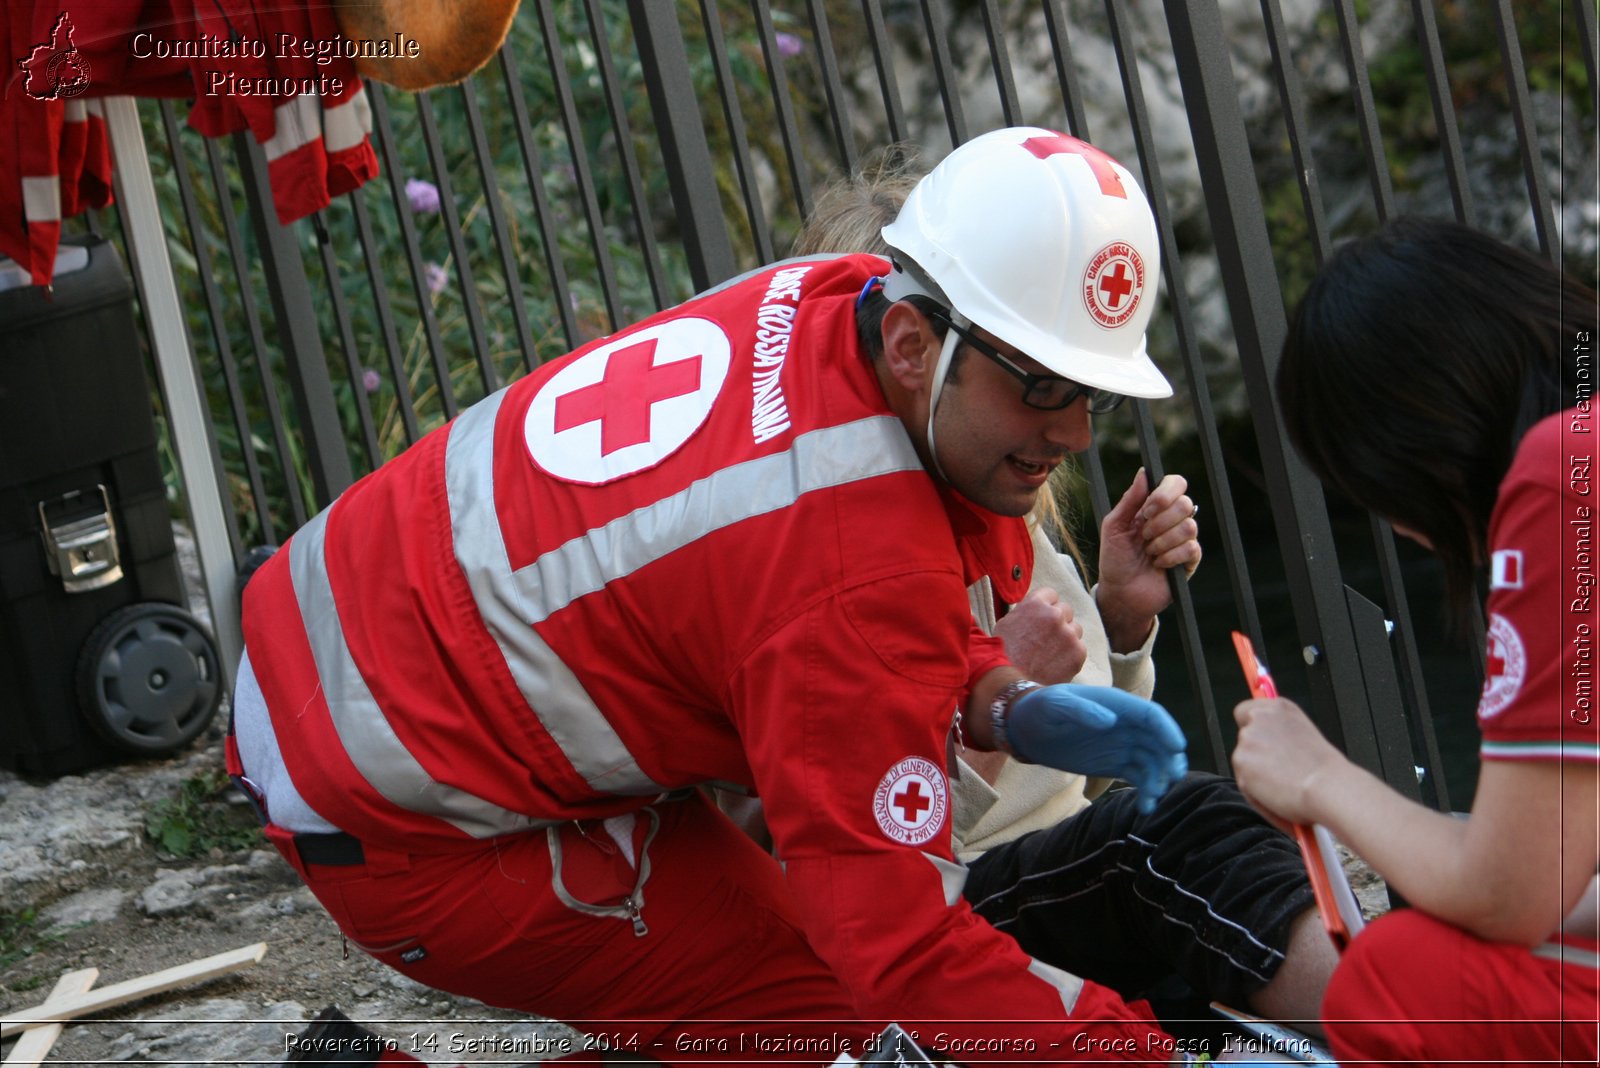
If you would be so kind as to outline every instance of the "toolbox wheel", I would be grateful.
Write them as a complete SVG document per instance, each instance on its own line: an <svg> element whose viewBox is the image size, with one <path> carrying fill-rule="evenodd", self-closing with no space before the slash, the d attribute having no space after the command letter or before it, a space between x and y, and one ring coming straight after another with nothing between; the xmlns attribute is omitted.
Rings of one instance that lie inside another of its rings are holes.
<svg viewBox="0 0 1600 1068"><path fill-rule="evenodd" d="M77 666L76 678L81 706L93 730L113 745L144 756L175 752L196 738L208 726L220 703L222 692L218 651L212 638L190 613L173 605L146 601L121 608L101 621L85 640Z"/></svg>

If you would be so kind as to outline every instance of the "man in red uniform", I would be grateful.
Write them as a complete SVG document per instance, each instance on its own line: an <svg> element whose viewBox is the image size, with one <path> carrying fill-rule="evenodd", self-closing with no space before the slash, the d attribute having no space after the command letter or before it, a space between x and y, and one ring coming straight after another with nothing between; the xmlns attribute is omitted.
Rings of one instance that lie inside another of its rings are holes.
<svg viewBox="0 0 1600 1068"><path fill-rule="evenodd" d="M1182 734L1159 706L1111 688L1031 685L972 624L965 586L987 573L1008 602L1022 599L1033 561L1023 518L1056 463L1089 443L1088 406L1108 393L1165 397L1171 389L1144 351L1159 256L1153 219L1132 174L1093 147L1050 130L998 130L959 147L924 180L885 237L901 254L774 266L589 345L487 398L357 485L305 526L250 581L231 764L267 814L269 835L354 942L427 985L574 1023L596 1048L670 1061L710 1056L833 1060L893 1020L915 1025L925 1046L957 1058L1169 1060L1173 1043L1113 992L1030 959L965 905L949 839L948 754L967 743L1072 771L1125 778L1154 801L1185 769ZM751 844L696 789L710 784L761 795L778 859Z"/></svg>

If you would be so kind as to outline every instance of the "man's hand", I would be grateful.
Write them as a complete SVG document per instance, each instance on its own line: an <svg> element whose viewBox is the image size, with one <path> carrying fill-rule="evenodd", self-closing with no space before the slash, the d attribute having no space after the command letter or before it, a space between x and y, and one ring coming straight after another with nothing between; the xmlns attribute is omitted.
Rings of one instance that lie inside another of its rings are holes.
<svg viewBox="0 0 1600 1068"><path fill-rule="evenodd" d="M1018 759L1080 774L1121 779L1138 788L1140 812L1149 813L1170 785L1187 773L1186 740L1181 730L1164 708L1150 701L1110 687L1070 684L1048 686L1026 692L1011 705L1005 728L1006 740Z"/></svg>
<svg viewBox="0 0 1600 1068"><path fill-rule="evenodd" d="M1187 484L1183 476L1168 474L1154 490L1149 490L1146 471L1142 467L1120 500L1104 518L1101 529L1096 600L1114 652L1129 652L1139 647L1148 635L1156 615L1170 604L1172 597L1166 571L1181 565L1190 576L1198 566L1202 555L1195 516L1198 508L1186 494Z"/></svg>
<svg viewBox="0 0 1600 1068"><path fill-rule="evenodd" d="M1073 609L1051 588L1039 588L1030 593L997 622L994 633L1003 640L1008 658L1030 678L1046 684L1068 682L1076 676L1087 660L1087 648L1083 640L1083 626L1074 619Z"/></svg>

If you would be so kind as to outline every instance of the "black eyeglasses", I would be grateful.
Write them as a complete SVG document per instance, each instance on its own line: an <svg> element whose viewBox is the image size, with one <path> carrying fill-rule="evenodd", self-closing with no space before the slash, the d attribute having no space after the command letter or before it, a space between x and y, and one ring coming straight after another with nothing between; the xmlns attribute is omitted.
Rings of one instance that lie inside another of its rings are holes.
<svg viewBox="0 0 1600 1068"><path fill-rule="evenodd" d="M993 361L1020 381L1024 386L1022 400L1025 405L1042 410L1061 410L1073 404L1080 396L1087 397L1089 413L1104 414L1111 412L1123 402L1126 396L1109 391L1079 384L1062 376L1030 374L990 345L958 325L941 309L930 309L925 313L952 329L970 346Z"/></svg>

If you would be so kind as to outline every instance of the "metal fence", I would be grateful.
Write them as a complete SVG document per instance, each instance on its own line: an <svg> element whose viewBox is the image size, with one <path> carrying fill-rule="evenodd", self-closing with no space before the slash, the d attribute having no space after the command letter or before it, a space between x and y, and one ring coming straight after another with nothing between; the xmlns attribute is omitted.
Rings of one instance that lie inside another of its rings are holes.
<svg viewBox="0 0 1600 1068"><path fill-rule="evenodd" d="M1451 214L1560 255L1557 203L1570 129L1594 144L1595 14L1592 4L1366 2L1030 0L699 0L525 0L505 49L464 85L410 95L370 85L382 177L289 229L276 223L257 145L208 141L185 129L172 103L141 102L118 136L120 209L107 226L129 246L151 335L171 456L215 588L250 546L281 541L344 488L474 401L542 361L736 273L783 256L821 188L888 142L913 142L930 162L979 131L1012 123L1062 128L1104 146L1138 172L1161 222L1163 293L1152 346L1179 393L1168 401L1130 404L1096 428L1102 445L1083 458L1080 530L1092 545L1094 523L1139 463L1156 475L1180 463L1203 510L1207 562L1191 585L1179 583L1161 640L1159 695L1187 725L1196 765L1225 769L1233 702L1244 695L1226 632L1244 630L1337 744L1402 791L1446 808L1465 797L1448 783L1433 716L1468 723L1479 666L1469 651L1439 645L1428 568L1397 547L1386 526L1330 501L1287 446L1270 388L1289 303L1335 240L1402 210ZM1484 126L1507 120L1515 136L1491 139L1512 156L1487 165L1475 156ZM229 589L211 594L225 648L238 642Z"/></svg>

